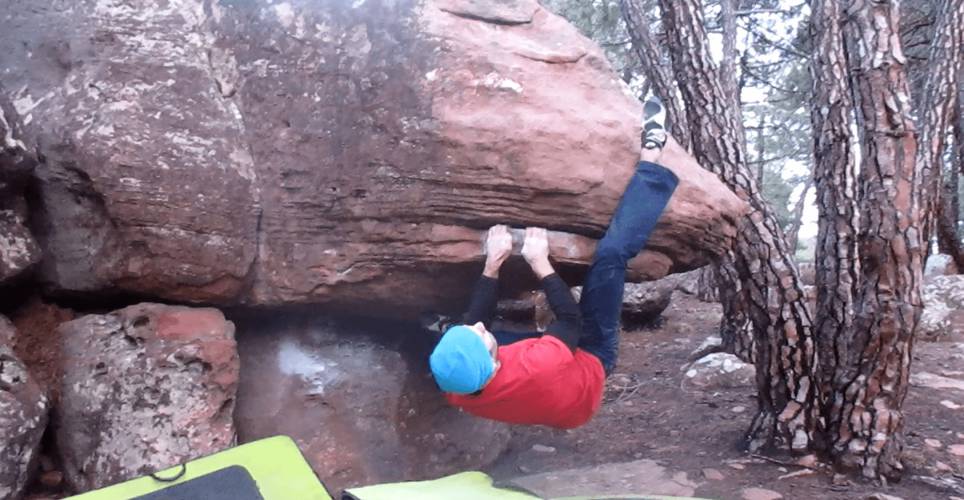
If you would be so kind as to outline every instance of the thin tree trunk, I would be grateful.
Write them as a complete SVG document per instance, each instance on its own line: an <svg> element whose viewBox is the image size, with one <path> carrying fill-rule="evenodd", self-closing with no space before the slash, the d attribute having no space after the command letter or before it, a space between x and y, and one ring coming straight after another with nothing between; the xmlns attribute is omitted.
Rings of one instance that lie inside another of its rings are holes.
<svg viewBox="0 0 964 500"><path fill-rule="evenodd" d="M755 364L757 360L754 331L754 325L751 320L747 308L747 294L736 268L733 264L737 258L731 250L721 262L713 267L717 288L717 294L724 311L720 324L721 351L735 355L743 361Z"/></svg>
<svg viewBox="0 0 964 500"><path fill-rule="evenodd" d="M739 290L738 296L723 301L725 314L730 314L734 307L745 311L753 325L758 389L758 411L747 434L746 446L751 450L760 450L775 445L787 446L797 453L810 448L817 425L816 384L814 379L816 360L810 320L798 274L780 227L761 196L754 178L749 172L746 157L745 133L739 111L731 106L710 53L700 5L697 0L661 0L663 18L677 81L684 99L693 137L693 151L702 164L712 169L732 189L751 205L751 213L741 221L733 254L721 263L721 280L732 280L721 284L721 289Z"/></svg>
<svg viewBox="0 0 964 500"><path fill-rule="evenodd" d="M723 87L731 101L731 106L738 110L740 109L740 88L737 77L737 63L738 59L736 45L737 32L736 15L736 0L720 0L723 49L720 67Z"/></svg>
<svg viewBox="0 0 964 500"><path fill-rule="evenodd" d="M938 241L939 251L951 258L958 273L964 272L964 249L961 244L958 229L958 215L960 210L959 189L959 175L956 170L952 169L948 171L942 187L941 202L937 216L937 225L936 229Z"/></svg>
<svg viewBox="0 0 964 500"><path fill-rule="evenodd" d="M701 301L708 302L718 302L720 301L717 283L717 273L716 266L712 265L707 265L700 269L697 281L697 291L696 295Z"/></svg>
<svg viewBox="0 0 964 500"><path fill-rule="evenodd" d="M961 237L958 227L958 220L960 211L959 188L959 178L964 170L964 98L960 97L964 90L964 79L959 78L958 85L959 89L956 117L954 121L953 132L954 149L951 159L951 164L943 183L940 207L940 212L937 217L937 232L939 251L950 256L954 262L958 273L964 273L964 247L961 243Z"/></svg>
<svg viewBox="0 0 964 500"><path fill-rule="evenodd" d="M897 478L901 472L903 414L901 408L907 392L914 333L922 313L920 291L924 250L921 239L921 177L916 167L917 145L913 123L909 116L910 92L903 66L904 59L898 35L898 8L893 2L876 0L850 0L843 29L845 51L850 69L857 123L862 145L860 172L858 250L862 278L857 290L852 330L846 355L853 358L843 369L850 375L844 387L835 387L830 399L835 400L833 421L839 422L839 428L831 435L831 452L840 466L860 470L866 478Z"/></svg>
<svg viewBox="0 0 964 500"><path fill-rule="evenodd" d="M814 183L813 177L808 177L805 182L800 197L795 204L792 213L792 218L787 233L787 241L791 252L795 254L798 247L799 232L801 228L804 209L805 209L807 196Z"/></svg>
<svg viewBox="0 0 964 500"><path fill-rule="evenodd" d="M937 17L937 25L928 56L927 80L922 105L918 107L921 113L917 164L923 175L922 216L923 241L925 245L925 261L930 252L941 188L942 162L947 134L951 119L956 115L956 103L958 95L957 78L961 68L964 43L964 0L946 0L941 2Z"/></svg>
<svg viewBox="0 0 964 500"><path fill-rule="evenodd" d="M756 144L756 156L757 178L757 185L761 187L763 186L765 171L765 165L764 158L766 153L765 142L765 131L766 121L765 116L761 115L759 122L759 128L757 129Z"/></svg>
<svg viewBox="0 0 964 500"><path fill-rule="evenodd" d="M644 13L649 9L643 9L642 0L620 0L621 11L631 39L631 44L647 77L652 84L655 93L662 101L667 112L667 120L670 128L670 132L679 144L685 149L689 150L691 142L691 135L685 116L683 103L678 99L671 71L662 61L661 50L653 38L650 28L651 22Z"/></svg>
<svg viewBox="0 0 964 500"><path fill-rule="evenodd" d="M857 200L854 157L851 128L854 118L854 108L848 84L848 70L841 29L842 7L839 0L811 0L811 31L814 49L811 62L812 92L811 118L813 134L814 174L819 215L815 262L815 283L817 299L813 330L819 349L821 394L825 396L845 390L847 383L854 378L852 367L853 312L859 269L856 241L857 229ZM829 442L835 442L845 424L841 419L841 400L824 396L822 410Z"/></svg>

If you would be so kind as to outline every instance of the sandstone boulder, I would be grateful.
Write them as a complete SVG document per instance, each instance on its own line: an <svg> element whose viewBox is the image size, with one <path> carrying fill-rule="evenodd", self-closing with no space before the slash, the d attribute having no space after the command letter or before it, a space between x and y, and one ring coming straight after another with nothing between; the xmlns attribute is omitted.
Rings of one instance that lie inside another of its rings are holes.
<svg viewBox="0 0 964 500"><path fill-rule="evenodd" d="M39 456L40 441L47 425L49 404L46 396L13 351L14 327L5 317L0 316L0 499L15 499L20 497Z"/></svg>
<svg viewBox="0 0 964 500"><path fill-rule="evenodd" d="M448 406L431 378L427 362L428 345L411 345L418 337L402 335L405 325L374 323L364 324L332 323L308 314L293 313L280 317L276 315L239 319L239 348L243 367L236 414L240 442L245 442L283 433L293 438L317 474L331 490L380 482L431 478L488 465L503 452L511 436L507 425L473 417ZM405 345L398 344L405 337Z"/></svg>
<svg viewBox="0 0 964 500"><path fill-rule="evenodd" d="M0 86L0 285L5 284L39 262L41 257L40 247L26 226L27 210L23 194L27 180L36 164L36 157L27 150L25 144L17 138L21 135L20 130L13 128L20 123L12 105L4 98L3 86Z"/></svg>
<svg viewBox="0 0 964 500"><path fill-rule="evenodd" d="M964 332L964 275L934 276L926 280L922 295L924 306L918 330L919 337L928 340L932 340L942 337L946 337L953 332Z"/></svg>
<svg viewBox="0 0 964 500"><path fill-rule="evenodd" d="M755 380L755 370L753 365L742 361L736 355L719 352L707 355L681 368L684 373L682 385L685 388L704 390L713 390L727 388L741 388L752 387Z"/></svg>
<svg viewBox="0 0 964 500"><path fill-rule="evenodd" d="M401 315L460 303L479 269L481 236L490 224L546 226L563 272L577 282L638 158L640 105L612 71L599 48L534 0L310 2L99 1L14 0L6 6L0 54L1 82L20 116L26 144L40 145L46 160L37 170L40 205L37 234L46 256L39 270L53 288L72 292L119 290L182 301L261 304L322 303L345 310ZM645 252L633 262L633 279L653 279L702 265L729 245L745 205L712 174L694 164L671 166L683 181ZM534 280L516 283L518 289L535 286Z"/></svg>
<svg viewBox="0 0 964 500"><path fill-rule="evenodd" d="M232 419L239 368L233 325L217 310L155 304L140 304L102 315L88 315L63 324L60 328L64 343L64 375L55 431L68 483L77 490L84 491L119 482L222 450L235 444L235 431Z"/></svg>

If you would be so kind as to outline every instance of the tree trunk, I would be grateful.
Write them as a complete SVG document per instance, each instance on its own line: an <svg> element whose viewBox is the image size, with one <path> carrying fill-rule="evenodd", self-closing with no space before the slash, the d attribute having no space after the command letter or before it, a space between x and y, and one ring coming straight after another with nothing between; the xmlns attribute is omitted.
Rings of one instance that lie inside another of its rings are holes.
<svg viewBox="0 0 964 500"><path fill-rule="evenodd" d="M925 261L930 252L941 188L942 160L945 149L945 141L951 120L956 114L956 101L958 96L957 77L961 69L964 43L964 0L943 0L937 15L937 25L928 56L927 79L922 106L917 107L921 113L917 165L923 175L922 216L923 241L925 246Z"/></svg>
<svg viewBox="0 0 964 500"><path fill-rule="evenodd" d="M677 80L684 99L693 137L693 150L699 162L715 171L726 184L751 205L751 213L741 221L733 254L721 263L721 290L737 290L736 296L723 301L725 315L735 310L744 310L753 326L758 388L758 411L747 434L746 447L755 451L775 445L784 445L796 452L803 452L810 447L817 426L816 387L814 377L816 360L810 320L798 274L780 227L761 196L754 178L749 172L746 157L745 133L739 111L730 105L709 50L700 6L698 0L661 0L663 19Z"/></svg>
<svg viewBox="0 0 964 500"><path fill-rule="evenodd" d="M811 120L813 133L814 176L819 215L815 262L815 285L817 296L814 326L820 357L820 386L822 395L829 395L846 390L847 383L853 379L850 345L853 340L853 311L859 272L856 242L857 228L857 196L851 128L854 118L853 102L847 82L848 70L841 29L842 8L839 0L811 0L811 32L813 40L813 56L811 60L812 92ZM829 441L833 442L847 422L841 421L841 400L824 396L822 411Z"/></svg>
<svg viewBox="0 0 964 500"><path fill-rule="evenodd" d="M964 247L961 243L961 237L958 227L958 220L960 211L959 188L959 178L964 172L964 99L961 95L964 91L964 80L959 77L958 84L959 89L956 116L953 126L954 150L944 183L941 196L940 211L937 217L937 232L939 251L950 256L954 261L957 272L964 273Z"/></svg>
<svg viewBox="0 0 964 500"><path fill-rule="evenodd" d="M678 99L671 71L662 61L661 50L653 38L649 27L651 22L643 12L652 9L643 9L642 0L620 0L621 11L631 39L632 46L648 79L652 84L655 94L662 100L667 113L667 119L671 134L683 148L689 150L691 142L691 136L685 116L682 102Z"/></svg>
<svg viewBox="0 0 964 500"><path fill-rule="evenodd" d="M697 291L696 295L701 301L708 302L718 302L720 301L717 283L717 273L716 266L712 265L707 265L700 269L697 284Z"/></svg>
<svg viewBox="0 0 964 500"><path fill-rule="evenodd" d="M764 158L766 153L765 142L765 135L766 121L765 116L761 115L759 120L755 143L756 147L756 158L757 180L757 185L761 187L763 186L765 173L765 163Z"/></svg>
<svg viewBox="0 0 964 500"><path fill-rule="evenodd" d="M787 233L787 241L791 251L795 256L798 246L799 234L802 224L803 213L806 205L806 198L814 183L813 176L806 179L800 197L795 204L792 213L792 218Z"/></svg>
<svg viewBox="0 0 964 500"><path fill-rule="evenodd" d="M721 351L735 355L745 362L756 363L757 359L754 332L754 327L747 310L747 296L741 280L734 264L736 257L731 250L725 259L713 267L717 288L717 294L724 313L720 323Z"/></svg>
<svg viewBox="0 0 964 500"><path fill-rule="evenodd" d="M736 15L736 0L720 0L723 49L720 67L723 89L731 100L731 105L739 111L741 103L740 95L741 89L738 83L737 74L737 63L738 59L736 45L737 32Z"/></svg>
<svg viewBox="0 0 964 500"><path fill-rule="evenodd" d="M831 434L831 452L839 465L860 470L866 478L898 478L902 469L901 462L903 415L901 409L907 391L914 332L922 312L920 291L924 250L921 239L921 178L916 167L917 145L913 123L909 116L910 93L903 66L904 59L898 35L898 8L893 2L876 0L851 0L848 6L843 32L858 125L862 147L860 171L858 250L862 280L857 289L851 338L843 359L837 359L837 372L846 371L848 383L835 389L829 398L840 403L832 420L839 422L839 428Z"/></svg>

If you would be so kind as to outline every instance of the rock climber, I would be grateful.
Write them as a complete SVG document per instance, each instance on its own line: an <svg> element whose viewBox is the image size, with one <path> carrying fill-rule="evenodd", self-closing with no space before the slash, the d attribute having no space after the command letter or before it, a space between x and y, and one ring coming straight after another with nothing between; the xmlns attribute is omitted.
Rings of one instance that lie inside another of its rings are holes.
<svg viewBox="0 0 964 500"><path fill-rule="evenodd" d="M517 424L535 424L561 428L575 428L588 422L601 405L605 379L613 370L617 357L619 324L627 264L643 247L678 184L676 175L656 162L673 159L662 157L667 138L664 109L658 99L649 99L644 106L642 145L640 159L603 238L599 241L577 306L568 286L556 273L550 260L546 229L527 227L521 254L540 281L556 320L542 333L491 332L487 326L495 314L500 268L512 251L512 239L507 226L498 225L489 229L485 245L486 255L484 270L473 291L467 311L459 324L446 329L428 359L435 381L451 404L479 417Z"/></svg>

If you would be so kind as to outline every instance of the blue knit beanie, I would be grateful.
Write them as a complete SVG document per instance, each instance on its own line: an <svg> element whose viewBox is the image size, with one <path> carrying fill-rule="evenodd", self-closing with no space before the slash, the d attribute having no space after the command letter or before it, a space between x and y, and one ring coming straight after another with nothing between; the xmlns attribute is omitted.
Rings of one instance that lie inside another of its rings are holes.
<svg viewBox="0 0 964 500"><path fill-rule="evenodd" d="M434 378L441 389L446 392L460 394L471 394L481 389L491 376L494 370L494 362L481 337L467 326L459 325L451 328L446 332L430 356L430 365Z"/></svg>

